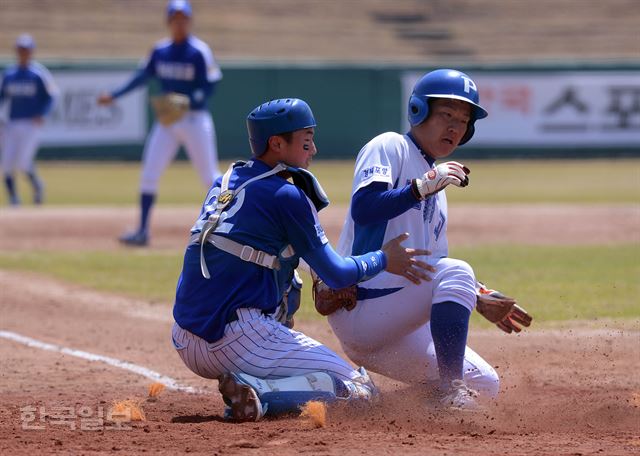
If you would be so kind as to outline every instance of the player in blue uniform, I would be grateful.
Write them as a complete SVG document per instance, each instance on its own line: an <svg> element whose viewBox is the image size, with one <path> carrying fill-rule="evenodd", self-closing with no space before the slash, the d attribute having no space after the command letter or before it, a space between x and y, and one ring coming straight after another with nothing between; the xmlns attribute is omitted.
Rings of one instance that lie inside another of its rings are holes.
<svg viewBox="0 0 640 456"><path fill-rule="evenodd" d="M155 123L145 145L140 187L140 220L138 228L134 232L123 235L119 240L128 245L143 246L149 243L149 217L156 198L159 178L176 154L180 145L184 145L187 153L204 186L208 189L219 174L214 125L206 104L214 92L216 84L223 76L208 45L190 33L192 12L190 4L184 0L171 0L167 7L167 18L171 39L165 39L156 44L149 57L126 85L110 93L101 95L98 100L99 104L107 105L153 78L157 79L163 94L181 94L189 97L189 111L180 119L169 125Z"/></svg>
<svg viewBox="0 0 640 456"><path fill-rule="evenodd" d="M10 105L8 122L3 133L2 150L2 168L4 175L4 181L11 205L17 206L21 203L15 187L15 171L25 172L33 188L33 199L35 204L42 204L44 196L44 186L36 171L34 160L37 152L40 133L44 118L50 111L58 91L48 70L42 65L31 60L36 41L29 35L20 35L16 42L17 65L10 67L5 71L0 88L0 103L8 101Z"/></svg>
<svg viewBox="0 0 640 456"><path fill-rule="evenodd" d="M332 287L341 288L370 278L385 270L395 274L428 279L425 269L430 267L413 257L429 253L423 250L406 249L399 244L409 236L403 233L376 251L342 258L330 246L316 213L328 204L326 196L313 175L306 170L316 152L314 141L315 118L305 101L294 99L279 99L260 105L249 114L247 122L253 159L233 164L222 178L218 179L207 195L199 218L192 229L191 242L185 253L183 269L178 283L174 311L173 343L184 362L191 370L202 377L219 379L219 388L233 418L240 420L258 420L264 415L292 411L308 400L371 400L375 395L375 389L365 371L355 369L322 344L285 326L299 305L295 297L299 283L293 273L301 257Z"/></svg>

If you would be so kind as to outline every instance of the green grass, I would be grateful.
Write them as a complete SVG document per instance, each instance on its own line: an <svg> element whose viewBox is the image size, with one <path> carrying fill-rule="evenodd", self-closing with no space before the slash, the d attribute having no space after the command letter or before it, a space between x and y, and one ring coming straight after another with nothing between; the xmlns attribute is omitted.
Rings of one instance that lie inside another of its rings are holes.
<svg viewBox="0 0 640 456"><path fill-rule="evenodd" d="M581 204L604 203L640 203L640 160L626 160L552 161L522 160L514 161L464 161L472 170L470 186L464 189L453 188L448 190L448 198L455 203L577 203ZM53 205L131 205L136 203L140 167L139 163L118 163L104 162L84 163L42 162L39 167L47 186L47 203ZM199 205L204 196L205 190L201 185L198 176L188 163L179 162L172 165L161 179L158 204L175 205ZM317 176L334 204L349 204L354 165L352 161L316 161L310 168ZM25 201L29 199L28 187L24 179L20 178L19 185ZM6 195L0 191L0 205L6 204ZM225 169L229 162L221 164L221 169Z"/></svg>
<svg viewBox="0 0 640 456"><path fill-rule="evenodd" d="M640 292L640 245L622 245L611 247L579 246L575 247L501 246L466 247L453 249L452 256L464 259L473 265L479 279L486 281L488 285L518 298L523 306L534 315L537 321L606 318L624 319L640 317L638 298ZM0 268L33 271L96 289L140 298L166 305L172 304L177 279L181 266L181 253L142 251L123 251L119 252L85 252L81 253L41 252L0 253ZM299 315L301 319L318 318L310 298L311 280L303 273L305 283L302 309ZM480 325L487 326L476 317Z"/></svg>
<svg viewBox="0 0 640 456"><path fill-rule="evenodd" d="M518 299L521 305L535 316L538 321L607 318L620 319L640 317L640 244L610 246L515 246L505 245L453 248L450 256L463 259L473 265L477 278L488 285Z"/></svg>
<svg viewBox="0 0 640 456"><path fill-rule="evenodd" d="M162 303L172 301L178 276L182 265L182 254L170 252L155 252L139 250L126 251L62 252L57 251L47 252L13 252L0 254L0 269L29 271L39 273L98 290Z"/></svg>

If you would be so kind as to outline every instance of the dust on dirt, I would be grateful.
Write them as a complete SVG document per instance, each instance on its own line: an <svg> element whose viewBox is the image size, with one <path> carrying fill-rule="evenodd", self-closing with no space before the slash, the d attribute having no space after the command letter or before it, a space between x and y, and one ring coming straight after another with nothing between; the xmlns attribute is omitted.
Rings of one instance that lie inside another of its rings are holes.
<svg viewBox="0 0 640 456"><path fill-rule="evenodd" d="M85 423L77 416L73 421L75 430L46 416L40 423L40 409L55 411L68 406L77 412L82 407L97 414L118 399L145 399L150 379L103 364L29 347L5 339L0 340L1 379L0 450L3 454L103 454L121 451L125 454L300 454L516 454L634 454L640 449L640 326L637 321L621 326L606 323L552 328L534 327L517 337L494 330L471 331L470 345L493 365L501 375L502 391L497 402L487 404L484 414L438 414L427 406L423 391L373 374L384 395L381 403L371 409L329 408L327 425L318 429L303 419L291 417L257 423L230 424L222 419L223 407L215 381L204 380L189 372L175 353L170 342L171 314L170 303L156 304L100 293L33 274L0 271L2 329L47 342L140 364L203 391L198 395L166 390L154 401L143 401L147 421L130 423L125 430L114 429L114 423L106 422L95 431L77 429ZM325 321L301 322L298 328L342 354L341 347ZM38 419L25 424L42 426L43 430L24 430L25 407L34 407Z"/></svg>

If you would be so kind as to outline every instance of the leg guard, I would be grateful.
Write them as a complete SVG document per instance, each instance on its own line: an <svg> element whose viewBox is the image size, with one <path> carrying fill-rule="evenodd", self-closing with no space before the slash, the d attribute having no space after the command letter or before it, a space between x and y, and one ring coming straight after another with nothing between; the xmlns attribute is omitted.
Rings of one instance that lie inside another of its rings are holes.
<svg viewBox="0 0 640 456"><path fill-rule="evenodd" d="M360 368L361 376L352 380L343 380L324 372L314 372L303 375L272 380L261 379L242 373L233 374L236 380L249 387L256 393L260 401L263 413L267 416L275 416L290 413L299 413L302 406L312 400L330 403L337 401L345 401L366 403L375 400L379 393L364 369ZM233 417L242 421L242 417Z"/></svg>

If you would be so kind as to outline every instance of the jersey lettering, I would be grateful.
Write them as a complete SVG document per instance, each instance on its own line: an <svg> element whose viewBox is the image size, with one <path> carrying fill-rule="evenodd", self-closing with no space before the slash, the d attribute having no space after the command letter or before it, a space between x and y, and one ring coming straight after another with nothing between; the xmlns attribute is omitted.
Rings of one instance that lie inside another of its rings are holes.
<svg viewBox="0 0 640 456"><path fill-rule="evenodd" d="M195 79L195 66L189 63L167 62L158 62L156 65L156 74L163 79L167 79L187 81L191 81Z"/></svg>
<svg viewBox="0 0 640 456"><path fill-rule="evenodd" d="M245 191L243 188L236 196L234 201L232 203L230 210L224 211L221 215L221 222L216 229L215 232L222 233L229 233L233 227L232 223L227 222L223 221L234 216L241 208L244 203L245 197Z"/></svg>
<svg viewBox="0 0 640 456"><path fill-rule="evenodd" d="M444 213L440 210L439 215L440 219L437 225L435 226L434 231L435 240L437 241L440 236L445 225L446 219Z"/></svg>
<svg viewBox="0 0 640 456"><path fill-rule="evenodd" d="M221 187L213 187L208 194L206 202L200 217L192 228L191 232L201 231L205 223L208 219L215 211L218 199L221 192ZM245 197L245 190L243 189L235 196L235 200L232 202L230 210L225 211L221 214L219 226L213 231L220 233L229 233L233 227L233 223L224 221L234 216L241 208L244 203Z"/></svg>
<svg viewBox="0 0 640 456"><path fill-rule="evenodd" d="M37 91L37 85L33 82L12 82L7 85L6 90L7 94L12 97L19 96L28 97L32 97L36 95Z"/></svg>

